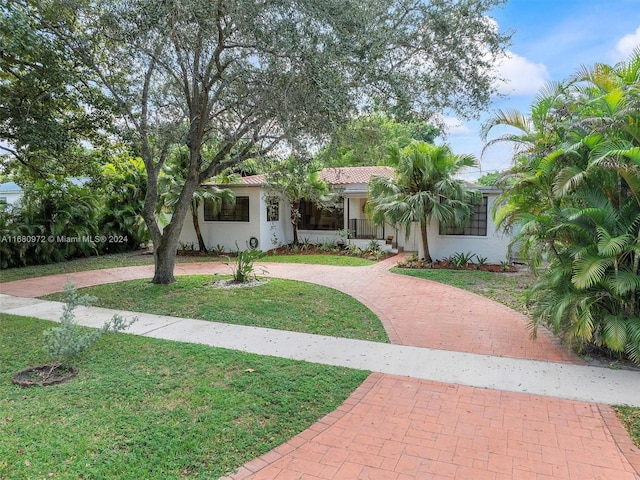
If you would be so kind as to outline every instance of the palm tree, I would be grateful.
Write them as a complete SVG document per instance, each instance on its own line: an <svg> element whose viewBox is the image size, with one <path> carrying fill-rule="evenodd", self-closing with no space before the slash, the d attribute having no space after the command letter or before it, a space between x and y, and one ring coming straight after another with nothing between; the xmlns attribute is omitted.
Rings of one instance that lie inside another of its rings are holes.
<svg viewBox="0 0 640 480"><path fill-rule="evenodd" d="M461 225L470 217L472 203L480 198L480 193L467 187L465 183L453 177L464 168L478 165L476 159L469 155L454 155L447 146L437 146L423 142L414 141L403 149L395 148L390 155L396 170L394 178L373 177L369 184L369 200L367 204L367 211L373 222L379 225L387 222L405 227L406 237L410 236L411 227L414 222L419 222L421 236L422 258L431 262L428 237L428 225L433 219L443 225Z"/></svg>
<svg viewBox="0 0 640 480"><path fill-rule="evenodd" d="M545 324L580 348L587 344L603 347L618 355L625 353L633 362L640 363L640 100L637 82L640 71L640 48L628 62L612 66L598 64L591 68L582 68L570 81L558 88L564 94L554 96L546 123L538 122L534 134L521 128L516 140L535 140L528 143L529 149L517 157L512 173L517 180L501 196L502 205L497 217L507 223L524 225L519 236L538 249L539 257L547 259L546 267L529 295L534 302L531 325L534 336L539 324ZM504 116L494 119L493 124L511 125ZM532 112L543 111L534 105Z"/></svg>

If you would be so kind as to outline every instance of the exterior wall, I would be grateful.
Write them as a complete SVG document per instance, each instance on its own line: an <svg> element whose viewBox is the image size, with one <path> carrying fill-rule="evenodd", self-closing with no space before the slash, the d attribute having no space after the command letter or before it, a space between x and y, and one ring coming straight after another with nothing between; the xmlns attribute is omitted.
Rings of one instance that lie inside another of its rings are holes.
<svg viewBox="0 0 640 480"><path fill-rule="evenodd" d="M261 214L266 218L266 209L261 194L262 189L249 187L234 188L235 196L249 196L249 222L211 221L204 221L204 205L200 205L198 213L201 232L208 249L219 244L224 246L226 252L234 252L239 248L243 250L249 248L249 238L256 237L259 241L259 248L264 248L264 243L261 234ZM180 237L181 244L194 244L197 250L197 239L190 215L187 215Z"/></svg>
<svg viewBox="0 0 640 480"><path fill-rule="evenodd" d="M290 208L284 201L280 201L278 221L267 222L266 190L260 187L233 187L237 196L249 196L249 222L228 222L204 221L204 207L200 206L199 215L201 230L208 248L219 244L224 246L226 251L236 251L236 240L240 249L247 249L250 237L256 237L259 242L258 248L264 251L291 243L293 236L293 230L289 220L290 216ZM497 231L495 226L489 217L486 236L441 235L436 221L429 226L430 251L433 259L443 259L457 253L472 253L486 258L489 263L498 263L507 260L509 237ZM393 246L405 251L416 252L422 257L420 235L418 225L414 223L408 238L403 228L397 229L390 225L385 225L385 236L394 235ZM348 219L366 218L362 210L366 197L360 195L345 199L345 229L348 225ZM312 243L321 243L325 241L337 242L340 238L335 231L321 231L299 230L298 235L301 242L306 240ZM197 240L190 216L185 221L180 240L183 244L193 244L197 247ZM498 193L484 193L488 194L488 211L490 212ZM354 243L365 249L370 240L359 240L351 239L350 243ZM385 244L385 249L390 247Z"/></svg>
<svg viewBox="0 0 640 480"><path fill-rule="evenodd" d="M0 192L0 199L4 199L4 203L8 205L17 205L22 197L23 195L22 191L7 191L3 192Z"/></svg>
<svg viewBox="0 0 640 480"><path fill-rule="evenodd" d="M429 247L432 258L440 260L450 256L456 253L471 253L481 257L486 257L489 263L499 263L509 260L508 255L508 245L510 240L509 236L503 234L497 230L490 214L493 204L497 198L497 194L488 194L488 207L489 216L487 224L487 236L440 235L438 223L433 221L429 228ZM420 245L419 236L418 238L418 246Z"/></svg>
<svg viewBox="0 0 640 480"><path fill-rule="evenodd" d="M267 221L267 205L266 200L268 193L264 189L260 189L260 230L259 243L259 250L266 251L290 243L289 238L292 238L292 229L289 222L290 214L290 210L285 201L279 200L279 213L277 221Z"/></svg>

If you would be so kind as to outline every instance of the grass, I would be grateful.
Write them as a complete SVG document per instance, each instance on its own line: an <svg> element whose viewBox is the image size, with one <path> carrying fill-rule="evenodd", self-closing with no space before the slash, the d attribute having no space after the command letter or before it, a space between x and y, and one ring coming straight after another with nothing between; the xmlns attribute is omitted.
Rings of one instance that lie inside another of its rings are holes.
<svg viewBox="0 0 640 480"><path fill-rule="evenodd" d="M57 274L67 274L76 272L121 267L154 264L153 255L136 252L113 254L69 260L65 262L0 270L0 283ZM342 255L269 255L260 261L267 262L296 263L307 263L343 266L364 266L376 263L370 260ZM180 255L176 258L178 263L213 262L227 261L225 257L191 255L184 256Z"/></svg>
<svg viewBox="0 0 640 480"><path fill-rule="evenodd" d="M532 274L526 271L514 273L496 273L483 271L436 269L419 269L393 268L392 272L438 282L466 290L494 300L524 314L529 314L526 305L526 290L532 283L534 278Z"/></svg>
<svg viewBox="0 0 640 480"><path fill-rule="evenodd" d="M231 277L218 275L176 276L177 282L167 286L151 284L148 280L136 280L81 289L81 293L87 293L98 298L97 306L140 312L200 319L234 324L254 326L382 342L388 342L388 338L380 321L369 309L353 298L336 290L309 283L278 279L270 279L262 285L246 288L222 289L211 286L214 280ZM63 294L52 294L47 299L62 300Z"/></svg>
<svg viewBox="0 0 640 480"><path fill-rule="evenodd" d="M153 256L148 254L141 254L138 252L128 252L130 253L112 254L69 260L69 261L44 265L40 265L30 266L0 270L0 282L6 282L57 274L66 274L83 271L103 269L129 266L153 264ZM197 261L197 258L191 257L178 257L179 261L187 258L191 261Z"/></svg>
<svg viewBox="0 0 640 480"><path fill-rule="evenodd" d="M631 437L636 445L640 448L640 408L636 408L627 406L616 406L615 409L623 424L629 432Z"/></svg>
<svg viewBox="0 0 640 480"><path fill-rule="evenodd" d="M41 347L42 332L54 323L30 318L0 315L0 479L45 478L67 479L90 478L133 479L218 478L233 471L246 462L276 447L340 405L367 376L367 372L256 355L208 347L121 334L104 335L92 348L77 359L78 377L68 383L47 387L21 388L10 383L10 375L28 366L44 363Z"/></svg>

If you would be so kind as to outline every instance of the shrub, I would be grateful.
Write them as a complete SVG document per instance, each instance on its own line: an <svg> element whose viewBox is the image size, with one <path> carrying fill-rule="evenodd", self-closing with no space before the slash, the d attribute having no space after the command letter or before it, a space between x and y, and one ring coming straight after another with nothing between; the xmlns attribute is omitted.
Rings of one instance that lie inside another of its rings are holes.
<svg viewBox="0 0 640 480"><path fill-rule="evenodd" d="M106 333L122 331L138 319L126 320L119 315L115 315L99 329L94 329L88 332L82 332L75 320L74 310L79 306L89 306L96 302L95 296L79 295L73 284L67 284L64 289L65 298L65 305L60 320L60 324L45 331L43 349L50 359L52 370L60 366L70 366L69 362L76 356L88 348L101 336Z"/></svg>
<svg viewBox="0 0 640 480"><path fill-rule="evenodd" d="M238 250L236 255L235 266L232 266L233 278L234 282L244 283L248 281L251 277L256 278L256 274L254 270L254 261L264 257L266 254L259 250L254 248L242 251Z"/></svg>

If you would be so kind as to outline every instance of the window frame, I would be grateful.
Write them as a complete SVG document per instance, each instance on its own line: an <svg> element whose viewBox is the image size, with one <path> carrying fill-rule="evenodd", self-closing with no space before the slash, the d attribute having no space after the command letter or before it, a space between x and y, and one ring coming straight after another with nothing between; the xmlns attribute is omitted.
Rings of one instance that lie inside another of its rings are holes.
<svg viewBox="0 0 640 480"><path fill-rule="evenodd" d="M298 229L301 230L324 231L336 231L344 228L344 199L342 196L333 208L327 209L319 208L315 203L304 200L300 201L300 217L298 220ZM309 223L307 219L314 218L316 221L318 216L323 217L323 212L325 212L325 219L327 214L332 215L332 223L329 225L324 225L316 223Z"/></svg>
<svg viewBox="0 0 640 480"><path fill-rule="evenodd" d="M204 200L204 220L207 222L241 222L246 223L250 222L250 196L235 196L235 203L231 204L231 202L223 201L218 213L214 215L212 212L212 206L213 200L207 199Z"/></svg>
<svg viewBox="0 0 640 480"><path fill-rule="evenodd" d="M463 236L468 237L488 237L488 195L482 195L482 199L479 203L474 203L472 207L472 216L461 226L445 226L441 224L439 226L439 235L444 236L454 236L459 237Z"/></svg>

